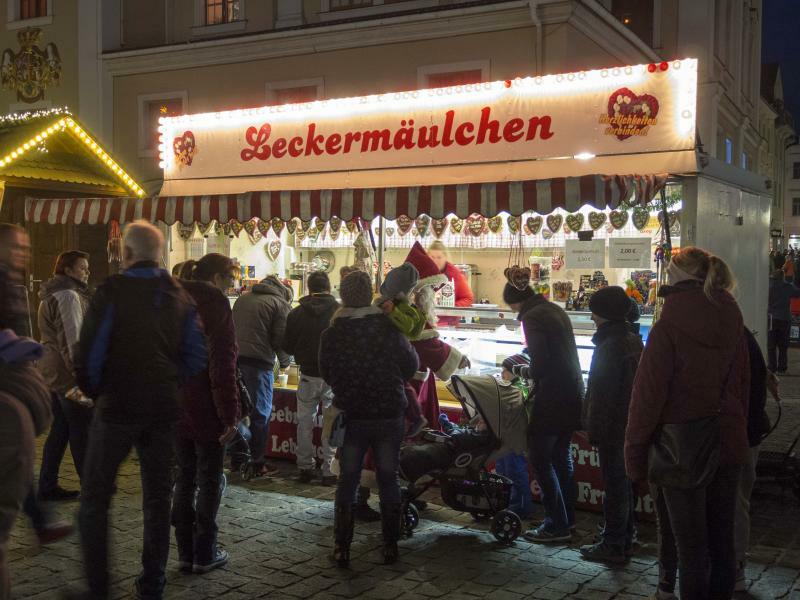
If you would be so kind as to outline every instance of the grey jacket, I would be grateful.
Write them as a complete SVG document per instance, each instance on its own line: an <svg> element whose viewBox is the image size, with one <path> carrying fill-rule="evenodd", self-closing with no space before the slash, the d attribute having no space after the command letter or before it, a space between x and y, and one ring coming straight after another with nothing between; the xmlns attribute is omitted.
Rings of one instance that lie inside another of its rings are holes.
<svg viewBox="0 0 800 600"><path fill-rule="evenodd" d="M286 324L286 319L291 307L292 292L272 274L254 286L251 292L246 293L237 299L233 307L233 317L240 359L262 362L265 367L272 368L277 357L282 369L290 364L290 356L283 351L282 347Z"/></svg>

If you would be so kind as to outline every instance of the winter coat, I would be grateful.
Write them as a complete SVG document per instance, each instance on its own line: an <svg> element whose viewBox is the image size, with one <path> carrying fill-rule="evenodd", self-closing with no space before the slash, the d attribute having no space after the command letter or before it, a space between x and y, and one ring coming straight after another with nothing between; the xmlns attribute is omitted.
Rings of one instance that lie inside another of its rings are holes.
<svg viewBox="0 0 800 600"><path fill-rule="evenodd" d="M619 447L624 443L631 392L638 363L643 347L641 338L631 331L627 322L606 322L599 327L592 340L595 346L590 369L586 397L584 403L584 423L591 443L597 445L613 445Z"/></svg>
<svg viewBox="0 0 800 600"><path fill-rule="evenodd" d="M182 411L178 427L178 435L183 438L200 442L217 442L226 427L236 425L239 419L239 395L236 377L237 361L237 349L231 308L227 297L210 283L199 281L185 281L181 284L195 302L207 341L208 351L208 367L187 380L183 387L180 402Z"/></svg>
<svg viewBox="0 0 800 600"><path fill-rule="evenodd" d="M749 329L745 327L744 332L746 336L750 366L750 382L747 427L748 442L750 447L756 447L761 443L762 437L768 432L771 425L765 410L767 395L767 383L768 369L762 352L755 337Z"/></svg>
<svg viewBox="0 0 800 600"><path fill-rule="evenodd" d="M44 356L38 365L46 382L53 391L63 394L76 385L73 365L78 346L82 323L89 306L90 298L88 287L85 283L65 275L56 275L41 286L40 293L41 301L38 311L38 325L42 344L44 348Z"/></svg>
<svg viewBox="0 0 800 600"><path fill-rule="evenodd" d="M340 305L331 294L325 293L307 295L299 300L299 305L291 310L287 316L283 347L286 353L294 356L294 361L300 366L301 372L305 375L313 377L320 377L318 361L320 337L323 331L329 327L333 315Z"/></svg>
<svg viewBox="0 0 800 600"><path fill-rule="evenodd" d="M277 355L281 368L288 367L291 357L282 350L287 315L290 311L291 293L275 276L269 276L254 286L251 292L244 294L237 299L233 307L233 315L240 360L260 365L266 370L272 370Z"/></svg>
<svg viewBox="0 0 800 600"><path fill-rule="evenodd" d="M739 465L747 463L748 447L746 425L750 380L749 359L741 312L734 298L726 292L716 292L712 301L706 297L701 282L687 281L661 289L665 299L661 317L650 332L634 382L625 441L625 459L628 476L634 481L646 480L648 465L648 450L659 425L687 422L719 414L721 443L720 464Z"/></svg>
<svg viewBox="0 0 800 600"><path fill-rule="evenodd" d="M42 348L39 344L27 338L20 338L10 329L0 329L0 393L8 395L23 405L30 415L36 437L45 432L52 422L51 397L50 391L33 363L42 357Z"/></svg>
<svg viewBox="0 0 800 600"><path fill-rule="evenodd" d="M26 296L24 282L22 275L11 270L4 264L0 262L0 329L10 329L20 336L30 336L29 311Z"/></svg>
<svg viewBox="0 0 800 600"><path fill-rule="evenodd" d="M787 322L791 321L791 314L790 305L791 299L800 297L800 288L780 278L771 277L769 281L768 306L768 314L773 319Z"/></svg>
<svg viewBox="0 0 800 600"><path fill-rule="evenodd" d="M565 311L560 307L537 294L522 305L518 318L522 323L528 350L531 357L531 366L523 369L523 375L533 382L533 405L531 409L531 431L538 434L551 435L567 433L581 428L582 401L584 386L572 325Z"/></svg>
<svg viewBox="0 0 800 600"><path fill-rule="evenodd" d="M451 263L447 262L443 271L447 278L454 282L455 304L456 307L471 307L474 301L473 293L465 276L461 270Z"/></svg>
<svg viewBox="0 0 800 600"><path fill-rule="evenodd" d="M319 356L319 367L322 377L332 388L336 407L346 412L348 419L389 419L401 417L406 409L404 383L412 378L418 367L417 354L405 337L377 307L370 306L362 308L343 308L335 316L330 327L321 334Z"/></svg>
<svg viewBox="0 0 800 600"><path fill-rule="evenodd" d="M77 382L84 394L96 400L96 417L108 422L145 424L153 422L176 422L179 416L179 383L200 372L207 366L207 350L194 302L180 284L154 262L139 262L121 274L109 277L95 292L83 323L75 366Z"/></svg>

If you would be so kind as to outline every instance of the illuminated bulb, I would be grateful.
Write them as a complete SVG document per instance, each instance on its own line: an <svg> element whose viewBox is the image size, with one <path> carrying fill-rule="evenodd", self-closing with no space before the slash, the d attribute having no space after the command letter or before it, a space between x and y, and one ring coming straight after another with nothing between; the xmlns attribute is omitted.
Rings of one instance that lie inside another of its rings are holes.
<svg viewBox="0 0 800 600"><path fill-rule="evenodd" d="M30 144L27 142L23 144L23 148L24 150L28 150L30 148Z"/></svg>
<svg viewBox="0 0 800 600"><path fill-rule="evenodd" d="M35 138L36 142L41 142L42 140L43 139L41 134L37 134L37 136Z"/></svg>
<svg viewBox="0 0 800 600"><path fill-rule="evenodd" d="M85 132L81 131L79 134L79 137L82 139L86 139L86 137L87 137Z"/></svg>
<svg viewBox="0 0 800 600"><path fill-rule="evenodd" d="M50 126L52 127L48 127L46 131L47 131L48 135L49 134L53 133L54 129L54 127Z"/></svg>
<svg viewBox="0 0 800 600"><path fill-rule="evenodd" d="M18 155L16 151L12 151L11 156L13 159L17 158Z"/></svg>
<svg viewBox="0 0 800 600"><path fill-rule="evenodd" d="M66 121L65 119L61 119L58 123L59 126L64 127L66 123Z"/></svg>
<svg viewBox="0 0 800 600"><path fill-rule="evenodd" d="M20 155L24 153L24 149L22 147L18 147L16 150L17 154Z"/></svg>
<svg viewBox="0 0 800 600"><path fill-rule="evenodd" d="M93 150L97 148L97 144L93 141L92 140L90 146Z"/></svg>
<svg viewBox="0 0 800 600"><path fill-rule="evenodd" d="M98 156L102 154L102 150L98 147L97 148L96 146L95 151Z"/></svg>
<svg viewBox="0 0 800 600"><path fill-rule="evenodd" d="M160 161L158 166L159 166L160 169L164 169L166 167L166 163L162 160L163 161Z"/></svg>
<svg viewBox="0 0 800 600"><path fill-rule="evenodd" d="M49 135L50 134L46 131L43 131L41 134L41 135L43 139L48 137Z"/></svg>
<svg viewBox="0 0 800 600"><path fill-rule="evenodd" d="M575 155L574 156L575 159L580 160L589 160L593 158L595 158L596 155L592 153L588 152L582 152Z"/></svg>

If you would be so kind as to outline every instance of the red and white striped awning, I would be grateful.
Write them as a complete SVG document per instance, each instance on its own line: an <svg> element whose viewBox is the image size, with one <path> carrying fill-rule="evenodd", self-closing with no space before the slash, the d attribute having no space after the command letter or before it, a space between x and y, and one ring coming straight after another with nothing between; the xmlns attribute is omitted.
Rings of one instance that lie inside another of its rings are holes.
<svg viewBox="0 0 800 600"><path fill-rule="evenodd" d="M266 220L276 217L286 221L296 217L306 222L316 216L326 221L333 215L346 221L358 217L367 220L379 215L392 220L403 214L415 218L423 213L437 219L453 213L462 219L476 213L486 216L494 216L503 211L516 215L531 211L545 215L560 207L572 213L587 203L598 209L615 208L623 201L650 202L666 183L666 175L640 175L622 176L588 175L588 176L505 182L381 188L264 191L225 195L183 196L159 196L147 198L116 198L26 199L26 218L28 222L56 224L106 224L112 221L125 223L140 219L168 224L179 222L183 224L238 221L244 223L255 217Z"/></svg>

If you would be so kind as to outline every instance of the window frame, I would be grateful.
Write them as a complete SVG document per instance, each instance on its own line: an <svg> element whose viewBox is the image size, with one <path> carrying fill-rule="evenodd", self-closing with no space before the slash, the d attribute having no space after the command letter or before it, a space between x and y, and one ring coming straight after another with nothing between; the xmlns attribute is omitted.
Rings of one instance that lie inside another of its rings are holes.
<svg viewBox="0 0 800 600"><path fill-rule="evenodd" d="M204 37L216 35L222 35L245 31L247 26L246 9L246 0L239 0L239 18L235 21L221 23L210 25L206 24L206 0L194 0L194 22L191 28L191 33L192 37Z"/></svg>
<svg viewBox="0 0 800 600"><path fill-rule="evenodd" d="M417 10L439 6L439 0L405 0L401 2L396 2L384 3L384 0L373 0L372 6L367 6L349 9L339 9L331 10L330 4L330 0L320 0L320 9L318 14L319 20L323 22L348 18L368 17L373 16L401 11L410 11Z"/></svg>
<svg viewBox="0 0 800 600"><path fill-rule="evenodd" d="M417 67L417 85L418 89L429 89L428 76L452 73L463 71L470 71L481 70L481 82L491 81L490 77L491 71L491 63L489 59L474 60L450 63L444 63L424 65Z"/></svg>
<svg viewBox="0 0 800 600"><path fill-rule="evenodd" d="M800 161L793 161L792 166L792 179L796 180L800 179Z"/></svg>
<svg viewBox="0 0 800 600"><path fill-rule="evenodd" d="M54 0L46 0L46 15L41 17L37 17L25 19L21 19L21 9L20 0L7 0L7 30L13 30L31 27L36 27L53 24L53 6Z"/></svg>
<svg viewBox="0 0 800 600"><path fill-rule="evenodd" d="M800 217L800 197L793 197L792 200L792 216L795 217Z"/></svg>
<svg viewBox="0 0 800 600"><path fill-rule="evenodd" d="M277 103L277 91L295 88L313 87L317 87L317 99L321 99L325 98L324 91L324 77L318 77L316 78L311 78L292 80L283 80L269 81L265 83L265 97L267 106Z"/></svg>
<svg viewBox="0 0 800 600"><path fill-rule="evenodd" d="M138 156L141 158L151 158L158 157L158 148L153 149L147 147L149 137L149 133L146 129L146 120L145 109L155 101L163 101L180 99L184 113L188 112L188 90L157 93L143 94L137 95L138 115Z"/></svg>
<svg viewBox="0 0 800 600"><path fill-rule="evenodd" d="M724 161L726 164L733 165L734 146L733 139L727 136L726 135L723 139L725 150L725 154Z"/></svg>

